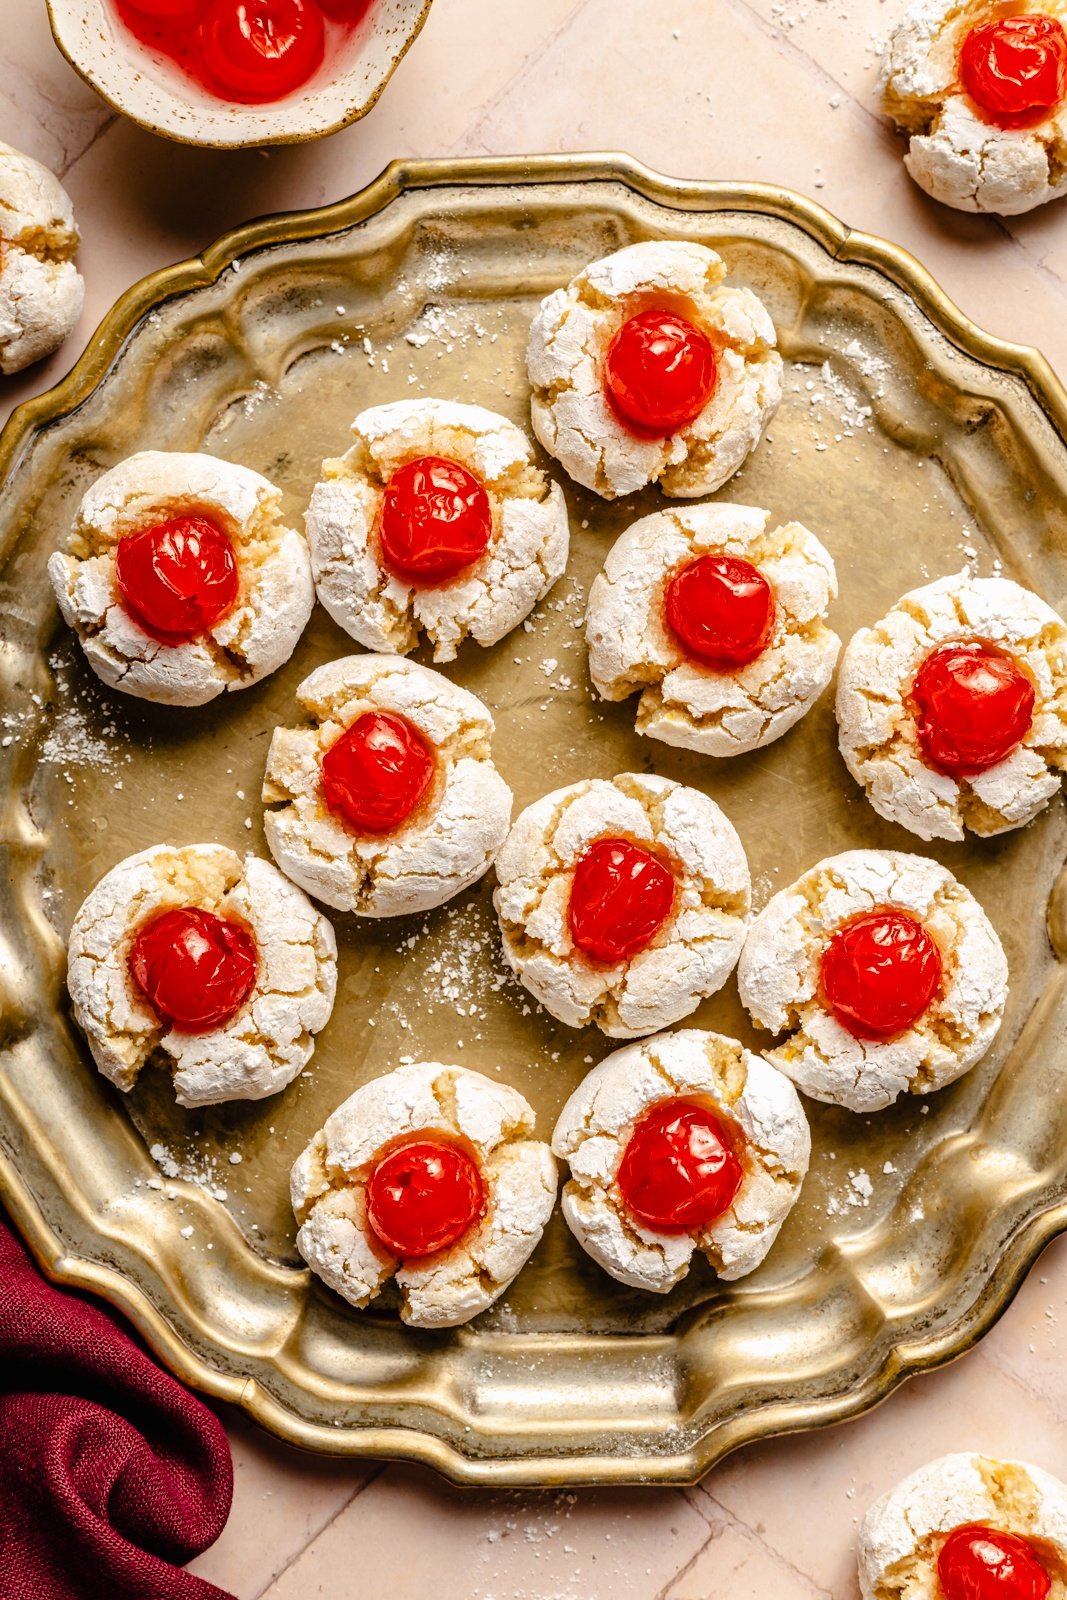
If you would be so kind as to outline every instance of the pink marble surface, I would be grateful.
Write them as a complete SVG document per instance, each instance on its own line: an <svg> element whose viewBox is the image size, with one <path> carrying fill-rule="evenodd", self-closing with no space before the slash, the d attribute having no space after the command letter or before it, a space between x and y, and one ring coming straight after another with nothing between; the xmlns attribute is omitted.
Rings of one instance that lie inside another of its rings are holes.
<svg viewBox="0 0 1067 1600"><path fill-rule="evenodd" d="M66 180L82 220L88 304L77 334L51 362L0 388L0 414L63 375L117 295L148 270L194 252L224 228L266 211L321 204L359 188L395 156L620 148L672 175L773 181L809 193L851 223L907 245L971 317L999 335L1038 346L1067 377L1067 228L1061 206L1005 222L954 215L923 199L903 173L898 144L879 119L872 94L879 42L904 0L437 0L426 29L367 121L318 146L226 156L168 145L115 118L69 70L50 42L43 0L5 0L0 89L0 137L49 162ZM224 1537L194 1567L244 1600L355 1600L368 1594L406 1600L688 1600L749 1596L762 1600L855 1600L854 1527L868 1500L925 1458L958 1447L1026 1456L1067 1478L1067 1392L1061 1335L1067 1291L1067 1240L1047 1251L1009 1313L980 1347L951 1368L908 1385L870 1417L826 1433L744 1449L693 1490L520 1494L457 1493L422 1471L317 1461L274 1443L236 1414L227 1414L238 1477L234 1513Z"/></svg>

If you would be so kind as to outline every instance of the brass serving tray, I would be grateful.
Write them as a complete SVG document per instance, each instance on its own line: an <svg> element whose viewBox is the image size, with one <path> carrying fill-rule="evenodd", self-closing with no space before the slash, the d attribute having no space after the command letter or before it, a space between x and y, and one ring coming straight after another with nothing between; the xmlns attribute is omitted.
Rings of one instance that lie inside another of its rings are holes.
<svg viewBox="0 0 1067 1600"><path fill-rule="evenodd" d="M58 623L44 577L45 556L66 534L77 497L99 472L138 447L205 448L258 468L281 483L298 518L322 457L342 450L352 414L372 403L423 391L478 401L527 421L523 344L536 300L588 260L636 238L679 235L713 244L770 305L788 364L786 400L768 438L723 495L808 522L835 553L843 592L833 617L842 636L877 616L902 590L976 556L1067 605L1067 397L1042 359L975 330L903 251L848 230L811 202L770 187L667 181L618 156L398 164L355 199L322 211L252 224L126 294L65 383L19 411L0 441L3 883L0 1187L46 1270L119 1305L163 1359L194 1386L242 1405L277 1434L318 1451L424 1460L455 1480L499 1485L692 1480L742 1441L843 1419L869 1408L907 1375L959 1355L993 1323L1042 1246L1067 1224L1066 894L1059 881L1067 834L1063 802L1014 835L935 851L983 900L1009 949L1013 995L996 1052L952 1089L868 1119L811 1105L816 1155L801 1200L764 1268L728 1289L700 1270L663 1301L618 1287L576 1250L558 1216L505 1302L467 1329L436 1335L405 1330L389 1307L358 1315L313 1282L295 1256L286 1180L291 1160L337 1101L404 1055L454 1060L506 1077L535 1101L543 1131L606 1040L553 1025L503 976L487 883L431 916L374 926L339 917L339 1006L303 1079L272 1101L185 1114L158 1080L123 1100L95 1074L70 1020L64 992L64 938L80 898L114 861L155 841L212 839L263 851L258 790L270 730L294 715L293 688L316 663L355 648L319 609L289 667L261 686L199 711L158 710L103 691ZM580 623L585 592L615 533L658 503L653 493L610 507L568 485L575 540L571 570L531 623L490 652L466 648L454 675L488 700L498 719L496 755L522 806L556 784L647 766L711 791L740 828L761 900L823 854L856 845L915 847L869 808L837 758L829 697L789 736L762 753L720 764L636 739L631 706L594 707L587 686ZM732 984L696 1020L751 1039Z"/></svg>

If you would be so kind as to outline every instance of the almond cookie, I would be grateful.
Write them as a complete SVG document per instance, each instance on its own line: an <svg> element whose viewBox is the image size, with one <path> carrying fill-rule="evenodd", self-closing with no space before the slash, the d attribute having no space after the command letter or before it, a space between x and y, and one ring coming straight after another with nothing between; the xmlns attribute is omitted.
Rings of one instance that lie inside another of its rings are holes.
<svg viewBox="0 0 1067 1600"><path fill-rule="evenodd" d="M794 884L774 895L754 920L737 969L740 997L756 1025L788 1037L764 1055L811 1097L858 1112L880 1111L904 1092L923 1095L953 1082L982 1059L1000 1028L1008 991L1008 968L1000 940L978 902L943 866L929 859L900 852L853 850L821 861Z"/></svg>
<svg viewBox="0 0 1067 1600"><path fill-rule="evenodd" d="M306 517L318 597L338 625L370 650L404 655L416 647L421 631L432 642L436 661L451 661L468 635L484 647L494 644L525 619L567 568L569 529L563 493L534 463L531 443L511 421L480 407L433 399L396 402L363 411L351 425L356 442L342 458L325 462Z"/></svg>
<svg viewBox="0 0 1067 1600"><path fill-rule="evenodd" d="M522 983L553 1016L575 1029L593 1022L610 1037L635 1039L680 1021L723 985L738 961L750 905L750 874L742 842L721 809L701 792L658 776L633 773L577 783L544 796L521 813L496 860L498 887L495 896L505 956Z"/></svg>
<svg viewBox="0 0 1067 1600"><path fill-rule="evenodd" d="M974 578L963 572L909 592L872 628L860 630L845 648L838 683L837 708L842 756L878 814L925 839L963 839L966 828L987 837L1030 822L1060 789L1060 774L1067 764L1067 629L1059 616L1035 594L1004 578Z"/></svg>
<svg viewBox="0 0 1067 1600"><path fill-rule="evenodd" d="M1062 1600L1067 1591L1067 1486L1037 1466L961 1452L935 1459L912 1473L869 1508L859 1530L858 1562L862 1600L966 1600L1002 1592L1006 1600Z"/></svg>
<svg viewBox="0 0 1067 1600"><path fill-rule="evenodd" d="M465 1323L492 1305L509 1286L537 1246L554 1205L558 1172L549 1145L534 1138L534 1112L518 1091L466 1068L422 1062L404 1065L356 1090L329 1118L291 1169L291 1197L298 1224L297 1247L310 1268L332 1289L357 1308L365 1308L394 1276L401 1295L401 1319L415 1328L445 1328Z"/></svg>
<svg viewBox="0 0 1067 1600"><path fill-rule="evenodd" d="M769 512L721 502L658 512L637 521L617 540L590 591L586 630L591 678L600 696L618 702L639 691L636 732L703 754L725 757L760 748L779 738L803 716L830 682L841 642L825 622L828 605L838 595L834 562L817 538L797 522L768 530Z"/></svg>
<svg viewBox="0 0 1067 1600"><path fill-rule="evenodd" d="M80 241L69 196L54 175L37 161L0 142L0 370L11 375L52 353L68 336L81 315L84 299L84 281L72 261Z"/></svg>
<svg viewBox="0 0 1067 1600"><path fill-rule="evenodd" d="M571 1168L562 1196L563 1217L584 1250L615 1279L637 1288L665 1294L687 1274L694 1251L702 1251L721 1279L732 1281L753 1271L765 1258L798 1196L810 1159L810 1131L799 1097L790 1081L735 1040L718 1034L689 1029L657 1036L614 1052L591 1071L565 1105L553 1133L553 1152Z"/></svg>
<svg viewBox="0 0 1067 1600"><path fill-rule="evenodd" d="M69 542L69 554L53 553L47 567L63 619L76 631L90 667L108 686L164 705L197 706L257 682L290 659L315 603L309 556L304 537L281 523L281 492L255 471L208 455L149 451L136 454L102 475L82 498Z"/></svg>
<svg viewBox="0 0 1067 1600"><path fill-rule="evenodd" d="M574 480L610 500L657 483L668 496L691 498L713 492L735 474L755 447L782 397L782 368L774 326L762 302L748 288L723 288L726 266L714 250L686 241L648 241L627 247L585 268L569 285L545 298L532 324L527 357L534 433Z"/></svg>
<svg viewBox="0 0 1067 1600"><path fill-rule="evenodd" d="M1005 7L987 0L917 0L891 34L879 79L883 108L910 141L904 164L915 182L935 199L961 210L1011 215L1024 212L1067 193L1067 174L1060 154L1067 131L1067 4L1052 0L1021 15L1005 15Z"/></svg>
<svg viewBox="0 0 1067 1600"><path fill-rule="evenodd" d="M302 1071L314 1052L314 1037L331 1017L336 985L336 944L332 927L303 894L267 861L213 844L153 847L121 861L96 885L77 912L70 935L68 985L76 1021L84 1031L98 1069L123 1092L131 1090L145 1065L161 1065L172 1073L177 1102L190 1108L238 1099L259 1100L280 1091Z"/></svg>
<svg viewBox="0 0 1067 1600"><path fill-rule="evenodd" d="M295 691L309 722L301 728L276 728L269 751L263 789L266 837L274 858L287 875L329 906L368 917L395 916L438 907L485 874L508 831L513 795L491 760L493 720L484 703L437 672L394 656L364 655L343 658L318 668Z"/></svg>

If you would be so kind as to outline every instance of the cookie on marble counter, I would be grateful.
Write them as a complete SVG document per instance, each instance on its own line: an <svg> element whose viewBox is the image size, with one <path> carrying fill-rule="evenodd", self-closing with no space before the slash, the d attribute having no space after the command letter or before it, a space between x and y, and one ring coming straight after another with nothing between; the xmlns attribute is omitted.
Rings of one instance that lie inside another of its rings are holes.
<svg viewBox="0 0 1067 1600"><path fill-rule="evenodd" d="M488 1308L506 1290L536 1248L554 1205L558 1178L550 1146L534 1137L535 1114L516 1090L463 1067L423 1062L405 1065L361 1087L330 1116L291 1170L292 1205L299 1225L297 1244L303 1259L328 1286L356 1307L366 1307L394 1277L401 1295L401 1318L412 1327L439 1328L461 1325Z"/></svg>
<svg viewBox="0 0 1067 1600"><path fill-rule="evenodd" d="M775 741L804 716L830 682L841 642L825 621L829 604L838 595L834 560L813 534L795 521L771 529L769 512L725 502L658 511L631 525L616 542L590 591L586 628L591 678L600 696L617 702L639 692L636 731L669 744L721 758L757 749Z"/></svg>
<svg viewBox="0 0 1067 1600"><path fill-rule="evenodd" d="M990 1048L1002 1021L1008 990L1008 967L1000 940L981 906L947 869L929 858L898 852L854 849L819 862L792 885L775 894L753 921L738 967L739 996L756 1025L787 1038L763 1054L811 1097L858 1112L880 1111L904 1093L923 1094L945 1087L973 1067Z"/></svg>
<svg viewBox="0 0 1067 1600"><path fill-rule="evenodd" d="M351 424L355 442L343 458L325 461L306 516L318 597L338 625L371 651L404 654L415 648L422 632L433 645L435 661L452 661L468 636L485 647L496 643L526 618L566 569L570 530L562 492L534 462L531 443L512 422L479 406L434 399L393 402L364 411Z"/></svg>
<svg viewBox="0 0 1067 1600"><path fill-rule="evenodd" d="M80 240L69 195L55 176L40 162L0 142L0 371L13 374L54 352L68 336L81 315L84 301L84 282L73 262Z"/></svg>
<svg viewBox="0 0 1067 1600"><path fill-rule="evenodd" d="M281 492L258 472L206 454L148 451L131 456L98 478L81 500L66 553L52 554L47 567L63 618L76 632L89 665L106 685L137 697L168 705L197 706L260 681L291 658L315 603L309 554L304 538L281 521Z"/></svg>
<svg viewBox="0 0 1067 1600"><path fill-rule="evenodd" d="M313 1054L316 1035L330 1019L336 988L336 940L331 926L301 891L267 861L213 844L151 847L118 863L92 890L76 914L70 935L68 983L75 1019L85 1033L97 1067L120 1091L130 1091L147 1065L159 1065L172 1074L177 1102L190 1108L238 1099L258 1100L277 1093L301 1072Z"/></svg>

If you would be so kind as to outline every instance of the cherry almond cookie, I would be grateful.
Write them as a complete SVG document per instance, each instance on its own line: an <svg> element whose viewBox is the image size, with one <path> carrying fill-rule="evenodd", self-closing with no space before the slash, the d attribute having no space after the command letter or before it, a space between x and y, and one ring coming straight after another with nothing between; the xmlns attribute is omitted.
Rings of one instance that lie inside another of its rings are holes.
<svg viewBox="0 0 1067 1600"><path fill-rule="evenodd" d="M854 850L821 861L794 884L774 895L754 920L739 963L738 983L741 1000L757 1025L786 1038L763 1054L811 1097L861 1113L883 1109L904 1093L925 1094L955 1081L982 1059L1000 1028L1008 991L1008 968L1000 940L978 902L943 866L927 858L898 852Z"/></svg>
<svg viewBox="0 0 1067 1600"><path fill-rule="evenodd" d="M767 1255L800 1191L810 1157L810 1132L799 1097L790 1081L735 1040L716 1034L689 1029L657 1036L614 1052L592 1070L564 1106L553 1136L553 1152L571 1168L562 1196L563 1217L580 1244L613 1278L637 1288L665 1294L687 1274L694 1252L701 1251L722 1280L732 1281L754 1270Z"/></svg>
<svg viewBox="0 0 1067 1600"><path fill-rule="evenodd" d="M535 465L530 441L512 422L481 407L434 399L395 402L362 412L351 425L355 443L343 458L325 462L306 517L319 600L341 628L370 650L404 654L415 648L422 631L433 644L435 661L452 661L467 636L484 646L493 645L526 618L566 569L570 531L562 491Z"/></svg>
<svg viewBox="0 0 1067 1600"><path fill-rule="evenodd" d="M84 300L84 282L73 261L80 240L69 196L54 175L37 161L0 142L0 371L12 375L53 352L68 336L80 316Z"/></svg>
<svg viewBox="0 0 1067 1600"><path fill-rule="evenodd" d="M523 984L554 1017L574 1028L594 1023L610 1037L635 1038L677 1023L723 985L739 959L750 903L750 873L741 840L720 808L701 792L658 776L633 773L581 782L546 795L521 813L496 859L498 886L495 897L506 959Z"/></svg>
<svg viewBox="0 0 1067 1600"><path fill-rule="evenodd" d="M555 1202L558 1173L549 1145L534 1138L533 1110L516 1090L463 1067L421 1062L403 1066L359 1088L328 1119L292 1168L291 1191L299 1251L314 1273L351 1304L363 1309L396 1277L403 1321L416 1328L440 1328L461 1325L489 1307L509 1286L538 1244Z"/></svg>
<svg viewBox="0 0 1067 1600"><path fill-rule="evenodd" d="M769 512L721 502L660 511L637 521L618 539L590 590L586 632L592 681L602 698L618 702L639 691L636 731L669 744L722 758L760 748L780 737L803 716L830 682L841 642L825 621L828 606L838 593L834 561L816 537L796 522L771 529Z"/></svg>
<svg viewBox="0 0 1067 1600"><path fill-rule="evenodd" d="M966 828L986 837L1029 823L1060 790L1060 775L1067 764L1067 626L1038 595L1004 578L974 578L963 572L909 592L875 626L860 630L846 646L839 675L837 709L842 756L878 814L925 839L963 840Z"/></svg>
<svg viewBox="0 0 1067 1600"><path fill-rule="evenodd" d="M270 482L252 470L205 454L142 452L103 474L82 498L66 554L53 553L47 567L63 618L76 631L90 667L108 685L134 696L169 705L199 706L225 693L249 687L285 663L293 653L315 603L310 561L305 538L281 522L281 493Z"/></svg>
<svg viewBox="0 0 1067 1600"><path fill-rule="evenodd" d="M131 1090L145 1066L158 1064L172 1073L177 1102L190 1108L238 1099L259 1100L282 1089L302 1071L314 1051L314 1037L331 1017L336 985L336 945L333 929L302 892L266 861L214 844L152 847L117 864L93 889L76 914L70 936L68 982L75 1018L85 1033L98 1069L123 1092Z"/></svg>

